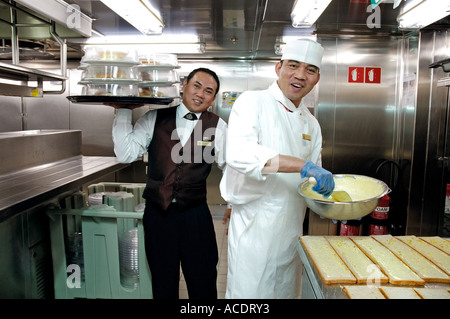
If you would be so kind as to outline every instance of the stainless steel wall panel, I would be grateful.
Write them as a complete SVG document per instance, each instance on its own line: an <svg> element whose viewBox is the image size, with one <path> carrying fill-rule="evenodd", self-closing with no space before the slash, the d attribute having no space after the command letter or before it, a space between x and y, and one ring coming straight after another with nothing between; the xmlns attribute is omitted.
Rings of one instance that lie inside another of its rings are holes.
<svg viewBox="0 0 450 319"><path fill-rule="evenodd" d="M429 69L429 64L442 59L448 57L449 43L448 31L421 31L420 37L418 64L418 79L415 129L410 198L408 212L407 229L408 233L423 235L438 235L439 225L443 212L443 196L445 189L446 170L438 159L443 154L445 146L445 135L448 129L446 121L447 107L447 90L437 87L437 80L445 76L442 69Z"/></svg>
<svg viewBox="0 0 450 319"><path fill-rule="evenodd" d="M22 103L20 97L16 97L0 96L0 132L17 131L22 129Z"/></svg>
<svg viewBox="0 0 450 319"><path fill-rule="evenodd" d="M68 96L68 90L61 94L46 94L42 97L23 97L23 130L46 129L68 129L70 115L68 105L69 107L69 102L66 97ZM47 63L36 63L35 65L31 64L30 65L40 69L45 69L46 72L53 73L59 76L61 71L57 66ZM57 82L56 83L45 81L43 84L43 91L61 91L61 83Z"/></svg>
<svg viewBox="0 0 450 319"><path fill-rule="evenodd" d="M323 37L319 40L326 50L322 62L322 66L320 70L321 77L317 86L319 99L318 106L314 109L314 113L321 123L321 127L323 139L322 162L323 167L329 170L332 170L334 166L335 140L335 120L336 112L337 68L335 67L337 64L337 39L333 37L328 38Z"/></svg>
<svg viewBox="0 0 450 319"><path fill-rule="evenodd" d="M105 105L87 104L73 103L69 102L70 108L70 129L82 130L82 153L86 156L115 156L113 151L112 132L112 125L114 117L114 109ZM69 72L70 79L69 92L70 95L80 95L82 87L77 83L81 78L81 70L75 69L71 69Z"/></svg>
<svg viewBox="0 0 450 319"><path fill-rule="evenodd" d="M45 129L65 129L69 128L69 120L70 116L69 109L69 101L66 99L67 93L60 95L47 95L42 98L35 98L29 97L23 98L24 115L23 128L24 130Z"/></svg>
<svg viewBox="0 0 450 319"><path fill-rule="evenodd" d="M325 57L322 64L321 77L319 84L319 103L316 114L321 125L324 137L324 146L323 155L324 167L336 173L347 173L367 175L373 175L371 164L374 160L382 158L392 159L394 155L393 145L396 113L395 98L397 51L397 42L393 40L349 39L318 37L325 47ZM381 84L353 83L348 83L348 70L350 66L359 67L382 67Z"/></svg>
<svg viewBox="0 0 450 319"><path fill-rule="evenodd" d="M406 228L408 212L408 205L414 142L417 81L418 41L418 36L410 36L399 40L398 51L399 62L397 66L398 81L397 88L397 103L399 111L397 118L397 125L398 129L394 143L397 151L397 160L399 167L397 174L397 179L394 191L394 197L391 193L391 212L390 216L393 228L392 233L401 235L406 233Z"/></svg>
<svg viewBox="0 0 450 319"><path fill-rule="evenodd" d="M413 234L421 234L421 229L425 183L426 154L429 119L430 78L431 71L428 67L428 63L430 62L433 48L432 33L424 34L422 33L420 37L419 57L418 58L419 65L417 77L418 79L416 107L416 112L414 149L412 167L412 173L407 225L407 232Z"/></svg>

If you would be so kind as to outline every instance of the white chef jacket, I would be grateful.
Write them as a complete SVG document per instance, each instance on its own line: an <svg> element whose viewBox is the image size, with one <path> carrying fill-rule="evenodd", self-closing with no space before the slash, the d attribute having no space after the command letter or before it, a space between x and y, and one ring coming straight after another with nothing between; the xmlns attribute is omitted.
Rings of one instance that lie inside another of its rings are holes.
<svg viewBox="0 0 450 319"><path fill-rule="evenodd" d="M149 111L137 120L133 128L132 123L132 111L128 109L117 109L113 123L112 136L114 144L114 151L119 161L123 163L129 163L134 161L146 153L153 136L154 128L157 115L156 109ZM195 113L197 116L197 120L188 120L183 117L190 112L182 102L177 108L176 115L176 126L181 145L184 146L188 140L197 122L202 113ZM215 160L220 168L223 168L225 164L225 152L227 124L220 117L215 132Z"/></svg>
<svg viewBox="0 0 450 319"><path fill-rule="evenodd" d="M228 270L226 298L296 298L300 291L301 264L298 254L297 247L302 231L303 220L306 207L304 201L296 192L301 180L300 173L282 173L262 174L262 169L267 161L279 154L298 157L321 165L322 136L318 121L302 103L297 109L284 95L275 81L267 90L243 92L236 101L232 109L228 124L227 147L227 163L220 185L222 197L233 206L229 227L228 244Z"/></svg>

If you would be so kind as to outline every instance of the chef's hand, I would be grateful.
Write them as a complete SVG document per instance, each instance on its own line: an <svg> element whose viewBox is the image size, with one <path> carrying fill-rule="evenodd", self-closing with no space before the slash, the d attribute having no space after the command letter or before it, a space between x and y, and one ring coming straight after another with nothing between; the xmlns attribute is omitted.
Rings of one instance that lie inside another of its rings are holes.
<svg viewBox="0 0 450 319"><path fill-rule="evenodd" d="M301 170L300 174L302 178L307 177L313 177L317 180L317 184L311 188L326 198L330 196L333 191L335 186L333 177L332 173L317 165L308 160L307 160Z"/></svg>

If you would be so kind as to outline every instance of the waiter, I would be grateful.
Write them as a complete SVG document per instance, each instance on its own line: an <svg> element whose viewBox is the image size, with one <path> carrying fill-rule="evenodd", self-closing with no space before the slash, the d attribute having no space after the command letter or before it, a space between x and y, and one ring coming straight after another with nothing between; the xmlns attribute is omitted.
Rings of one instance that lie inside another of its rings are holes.
<svg viewBox="0 0 450 319"><path fill-rule="evenodd" d="M302 226L306 207L304 201L297 193L297 188L303 177L315 177L317 184L313 189L328 197L334 188L334 181L331 173L321 167L322 138L319 123L302 102L303 97L307 95L320 80L319 70L323 52L322 45L310 40L296 40L286 45L281 61L276 64L275 69L278 79L267 90L244 92L236 101L232 109L228 124L227 151L227 164L220 186L222 197L233 206L229 228L228 247L228 272L226 298L296 298L300 290L301 263L297 251L298 240L302 233Z"/></svg>
<svg viewBox="0 0 450 319"><path fill-rule="evenodd" d="M216 160L219 167L223 167L225 162L224 152L225 148L226 123L216 115L206 110L214 103L220 84L216 73L206 68L200 68L192 71L183 83L183 101L178 107L149 111L138 120L133 128L131 124L131 110L123 108L117 110L113 126L114 149L119 162L133 162L147 151L149 155L146 186L143 197L147 200L143 218L146 253L152 277L153 295L155 299L179 299L180 263L186 282L189 298L216 299L218 294L216 289L218 253L214 227L211 214L207 204L206 187L206 180L210 172L212 162Z"/></svg>

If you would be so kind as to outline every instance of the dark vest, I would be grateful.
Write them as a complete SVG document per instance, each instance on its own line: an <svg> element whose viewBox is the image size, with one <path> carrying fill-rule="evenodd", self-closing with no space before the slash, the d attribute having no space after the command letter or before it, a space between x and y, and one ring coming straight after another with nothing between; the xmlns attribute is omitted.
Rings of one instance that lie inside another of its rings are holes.
<svg viewBox="0 0 450 319"><path fill-rule="evenodd" d="M203 112L189 139L183 148L176 130L176 108L159 109L158 111L152 140L148 148L148 160L147 181L143 196L148 202L166 210L174 198L180 207L187 208L206 203L206 181L211 169L211 164L214 159L214 147L215 129L220 117L210 112Z"/></svg>

